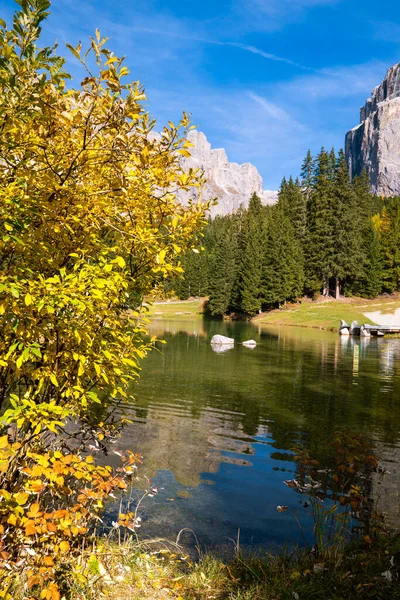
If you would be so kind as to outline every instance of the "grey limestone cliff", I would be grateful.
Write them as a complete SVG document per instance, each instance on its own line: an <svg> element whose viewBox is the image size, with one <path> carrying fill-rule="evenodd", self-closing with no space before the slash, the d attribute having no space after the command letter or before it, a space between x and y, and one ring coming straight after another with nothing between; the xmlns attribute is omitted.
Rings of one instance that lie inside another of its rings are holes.
<svg viewBox="0 0 400 600"><path fill-rule="evenodd" d="M360 124L347 133L345 142L346 156L352 178L358 175L366 168L370 176L372 192L384 196L400 195L400 63L389 69L383 82L373 90L372 94L360 111Z"/></svg>
<svg viewBox="0 0 400 600"><path fill-rule="evenodd" d="M193 146L190 150L191 158L182 158L182 165L185 170L191 168L200 168L204 170L206 181L202 194L203 200L217 199L218 204L211 209L212 216L219 215L225 215L236 211L242 205L247 208L251 196L255 191L259 196L263 204L274 204L277 199L277 191L263 191L263 181L255 166L249 163L241 164L230 162L224 149L212 149L204 133L194 130L188 134ZM188 197L188 193L179 193L180 200L184 202Z"/></svg>

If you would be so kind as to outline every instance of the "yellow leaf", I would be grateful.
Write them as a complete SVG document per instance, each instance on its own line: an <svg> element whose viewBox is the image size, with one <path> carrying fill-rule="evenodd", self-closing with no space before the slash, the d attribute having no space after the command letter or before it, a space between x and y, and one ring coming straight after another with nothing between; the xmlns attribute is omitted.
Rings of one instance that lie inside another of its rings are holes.
<svg viewBox="0 0 400 600"><path fill-rule="evenodd" d="M70 548L70 544L66 541L62 541L59 546L60 552L64 553L68 552Z"/></svg>
<svg viewBox="0 0 400 600"><path fill-rule="evenodd" d="M13 525L15 526L17 522L17 516L14 514L12 514L8 517L7 522L8 524Z"/></svg>
<svg viewBox="0 0 400 600"><path fill-rule="evenodd" d="M158 264L163 264L165 259L166 254L166 250L164 249L160 251L157 257L157 260Z"/></svg>
<svg viewBox="0 0 400 600"><path fill-rule="evenodd" d="M119 267L124 268L126 265L126 263L122 256L118 256L115 260Z"/></svg>
<svg viewBox="0 0 400 600"><path fill-rule="evenodd" d="M25 296L25 300L24 298L25 304L26 306L30 306L31 305L33 300L31 295L28 292Z"/></svg>
<svg viewBox="0 0 400 600"><path fill-rule="evenodd" d="M29 517L34 518L40 514L40 507L39 503L33 503L30 508L30 510L27 514Z"/></svg>
<svg viewBox="0 0 400 600"><path fill-rule="evenodd" d="M27 501L29 497L29 494L25 492L19 492L21 493L14 494L13 497L17 504L21 506L25 504L26 504Z"/></svg>
<svg viewBox="0 0 400 600"><path fill-rule="evenodd" d="M9 446L8 435L3 435L5 436L0 437L0 449L7 448L5 447Z"/></svg>
<svg viewBox="0 0 400 600"><path fill-rule="evenodd" d="M58 381L54 373L51 373L50 376L50 380L56 388L57 387L59 386Z"/></svg>

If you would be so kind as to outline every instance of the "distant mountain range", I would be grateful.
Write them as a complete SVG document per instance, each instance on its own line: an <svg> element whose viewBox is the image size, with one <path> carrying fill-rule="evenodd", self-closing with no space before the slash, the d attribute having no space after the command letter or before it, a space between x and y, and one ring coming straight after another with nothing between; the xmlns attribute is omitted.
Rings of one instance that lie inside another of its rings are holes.
<svg viewBox="0 0 400 600"><path fill-rule="evenodd" d="M371 191L376 194L386 196L400 195L400 62L389 69L383 82L374 89L371 96L360 110L360 123L346 135L345 144L346 157L352 178L358 175L367 168L371 180ZM277 203L278 191L264 190L262 177L255 166L249 163L239 164L229 161L225 149L212 149L204 133L194 130L188 136L193 145L190 158L182 158L182 165L185 169L200 168L204 170L206 181L202 194L204 200L217 198L218 204L211 209L211 216L231 214L241 206L247 208L251 195L256 192L265 206ZM191 196L186 192L179 192L180 201L184 202Z"/></svg>

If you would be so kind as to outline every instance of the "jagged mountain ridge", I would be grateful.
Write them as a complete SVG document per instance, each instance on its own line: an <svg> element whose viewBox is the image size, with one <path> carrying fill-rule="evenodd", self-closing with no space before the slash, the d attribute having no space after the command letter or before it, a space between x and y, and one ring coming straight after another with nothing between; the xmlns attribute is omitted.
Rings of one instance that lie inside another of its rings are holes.
<svg viewBox="0 0 400 600"><path fill-rule="evenodd" d="M202 200L210 200L217 197L218 205L211 207L211 216L230 214L238 210L241 205L246 208L252 194L256 192L264 205L274 204L277 200L277 191L264 190L262 178L255 166L249 163L239 164L229 161L225 149L212 149L204 133L194 130L188 136L193 146L190 150L191 158L182 158L182 165L185 170L200 168L204 170L206 183L202 191ZM187 201L189 197L193 197L193 193L181 192L177 195L182 202Z"/></svg>
<svg viewBox="0 0 400 600"><path fill-rule="evenodd" d="M368 170L371 182L371 191L376 194L384 196L400 195L400 62L389 69L382 83L373 90L371 96L360 110L360 124L347 133L345 143L346 157L352 177L360 175L364 168Z"/></svg>

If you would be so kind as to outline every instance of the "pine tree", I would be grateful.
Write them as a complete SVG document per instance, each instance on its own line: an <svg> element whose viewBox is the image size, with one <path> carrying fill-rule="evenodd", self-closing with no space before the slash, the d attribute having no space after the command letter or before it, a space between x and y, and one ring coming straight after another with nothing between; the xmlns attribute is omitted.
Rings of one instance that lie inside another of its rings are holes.
<svg viewBox="0 0 400 600"><path fill-rule="evenodd" d="M238 269L236 281L234 285L232 302L233 308L249 315L255 315L261 308L262 303L261 296L261 282L263 247L263 234L262 230L263 214L263 208L260 199L255 192L250 200L248 209L244 216L244 222L239 235L238 247L240 252Z"/></svg>
<svg viewBox="0 0 400 600"><path fill-rule="evenodd" d="M301 186L304 193L307 199L310 197L313 187L314 181L314 177L315 163L310 150L308 150L306 157L303 162L300 175L301 175Z"/></svg>
<svg viewBox="0 0 400 600"><path fill-rule="evenodd" d="M332 148L329 154L329 178L332 183L334 182L335 178L336 171L338 166L338 161L334 148Z"/></svg>
<svg viewBox="0 0 400 600"><path fill-rule="evenodd" d="M262 283L263 297L263 304L270 306L283 303L294 299L302 294L304 282L303 264L299 258L301 254L301 247L289 218L285 213L283 205L278 203L273 209L272 214L266 226L266 238L263 265Z"/></svg>
<svg viewBox="0 0 400 600"><path fill-rule="evenodd" d="M233 284L235 280L237 267L236 263L237 239L236 233L230 217L219 219L218 235L209 264L209 273L208 292L209 296L208 311L212 316L222 317L227 312L231 302Z"/></svg>
<svg viewBox="0 0 400 600"><path fill-rule="evenodd" d="M331 252L327 258L330 276L335 279L337 297L340 292L340 282L349 278L353 279L362 274L361 268L363 260L362 233L363 222L359 209L357 196L351 182L348 168L343 150L340 150L333 182L333 188L331 196L331 211L332 233L333 242L330 246Z"/></svg>
<svg viewBox="0 0 400 600"><path fill-rule="evenodd" d="M368 225L363 232L363 251L364 257L362 274L354 283L351 290L356 295L368 298L375 298L382 292L384 272L384 258L379 235L371 219L368 220Z"/></svg>
<svg viewBox="0 0 400 600"><path fill-rule="evenodd" d="M395 197L386 200L382 215L380 226L381 240L383 250L385 267L384 272L384 288L391 293L400 290L400 197Z"/></svg>
<svg viewBox="0 0 400 600"><path fill-rule="evenodd" d="M284 179L281 186L278 198L278 202L281 204L293 227L296 235L303 245L307 230L307 200L305 195L302 191L298 178L295 182L291 176L288 182Z"/></svg>
<svg viewBox="0 0 400 600"><path fill-rule="evenodd" d="M370 217L380 212L380 201L377 202L376 197L371 194L370 189L370 182L368 172L364 169L361 174L353 179L353 188L357 197L358 205L358 209L361 217L369 221Z"/></svg>
<svg viewBox="0 0 400 600"><path fill-rule="evenodd" d="M328 293L329 278L331 274L329 259L333 252L332 245L333 244L331 211L332 199L332 172L330 159L328 153L322 148L317 158L313 185L308 202L308 228L306 254L306 286L310 292L315 293L324 289L324 293Z"/></svg>

